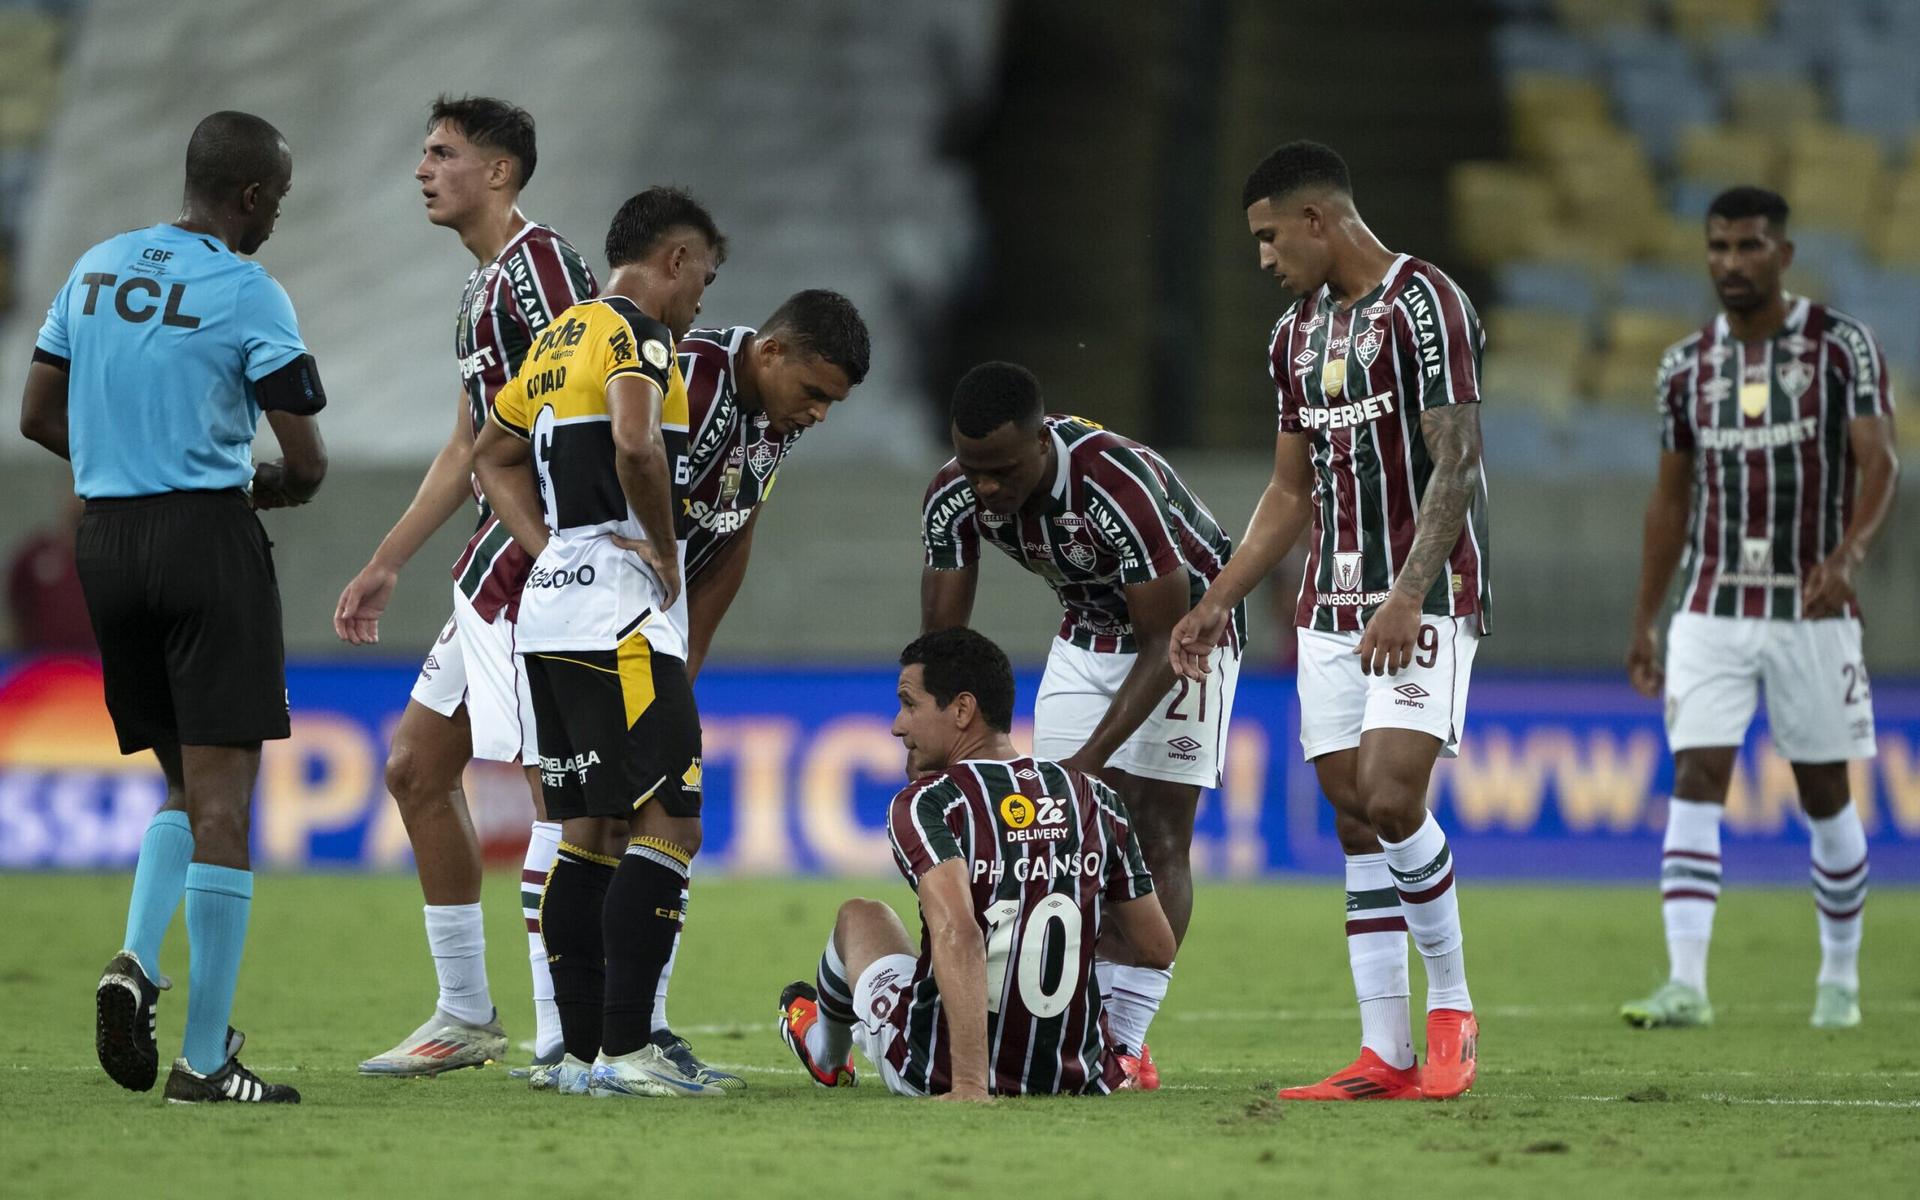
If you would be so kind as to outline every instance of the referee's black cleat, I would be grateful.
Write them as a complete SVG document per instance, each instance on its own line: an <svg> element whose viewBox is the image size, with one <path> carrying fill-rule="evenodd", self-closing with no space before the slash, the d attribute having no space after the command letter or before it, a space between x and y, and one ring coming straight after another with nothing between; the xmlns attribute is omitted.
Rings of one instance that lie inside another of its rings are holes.
<svg viewBox="0 0 1920 1200"><path fill-rule="evenodd" d="M163 1094L169 1103L186 1104L229 1102L298 1104L301 1098L299 1092L291 1086L265 1082L237 1060L238 1033L229 1030L229 1056L221 1068L208 1076L194 1072L184 1058L175 1059Z"/></svg>
<svg viewBox="0 0 1920 1200"><path fill-rule="evenodd" d="M151 979L135 954L123 949L108 962L96 989L96 1051L102 1068L118 1085L141 1093L152 1089L157 1077L157 1049L155 1037L158 993L171 984L163 977L158 981Z"/></svg>

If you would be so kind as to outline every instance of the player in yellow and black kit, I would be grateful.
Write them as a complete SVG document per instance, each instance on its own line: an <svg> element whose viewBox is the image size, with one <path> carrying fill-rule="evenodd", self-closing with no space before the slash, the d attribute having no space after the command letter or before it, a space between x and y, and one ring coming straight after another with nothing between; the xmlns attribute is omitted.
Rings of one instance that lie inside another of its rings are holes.
<svg viewBox="0 0 1920 1200"><path fill-rule="evenodd" d="M720 1086L678 1064L650 1038L656 984L679 932L688 866L700 843L700 727L687 671L687 605L682 584L689 465L687 392L674 352L724 254L724 240L703 208L682 190L655 187L628 200L613 220L605 248L612 273L599 299L575 305L548 326L495 402L475 448L475 473L496 514L535 561L520 603L517 639L531 685L548 814L562 823L562 844L544 899L542 918L565 1046L557 1090L574 1094L699 1096L720 1095Z"/></svg>

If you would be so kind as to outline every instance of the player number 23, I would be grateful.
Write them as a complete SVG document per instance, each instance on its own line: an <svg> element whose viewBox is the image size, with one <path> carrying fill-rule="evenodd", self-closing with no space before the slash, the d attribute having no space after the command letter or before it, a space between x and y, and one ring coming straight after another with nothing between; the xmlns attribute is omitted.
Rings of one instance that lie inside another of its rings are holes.
<svg viewBox="0 0 1920 1200"><path fill-rule="evenodd" d="M1066 1010L1073 988L1074 965L1078 961L1082 938L1082 915L1076 904L1066 895L1052 894L1041 899L1027 919L1020 940L1016 982L1022 1003L1035 1018L1053 1017ZM984 915L989 927L986 945L986 993L989 1012L999 1013L1015 936L1019 902L1003 899L986 908ZM1060 930L1059 975L1049 990L1045 980L1047 945L1056 922Z"/></svg>

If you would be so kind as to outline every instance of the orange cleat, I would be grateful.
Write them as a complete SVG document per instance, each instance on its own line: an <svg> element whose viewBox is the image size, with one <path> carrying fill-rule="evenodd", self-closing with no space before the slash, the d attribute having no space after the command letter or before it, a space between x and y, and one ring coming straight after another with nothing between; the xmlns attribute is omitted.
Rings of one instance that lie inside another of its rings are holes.
<svg viewBox="0 0 1920 1200"><path fill-rule="evenodd" d="M843 1064L818 1064L806 1048L807 1033L820 1018L817 990L803 981L796 981L785 988L780 998L779 1032L815 1084L822 1087L851 1087L856 1085L856 1075L851 1053Z"/></svg>
<svg viewBox="0 0 1920 1200"><path fill-rule="evenodd" d="M1472 1012L1448 1009L1437 1009L1429 1012L1427 1027L1427 1061L1420 1074L1421 1089L1427 1099L1452 1099L1465 1093L1474 1085L1477 1069L1478 1021Z"/></svg>
<svg viewBox="0 0 1920 1200"><path fill-rule="evenodd" d="M1422 1095L1419 1071L1414 1067L1400 1069L1388 1064L1369 1048L1363 1048L1355 1062L1315 1084L1283 1089L1277 1093L1278 1099L1308 1101L1393 1100L1418 1100Z"/></svg>
<svg viewBox="0 0 1920 1200"><path fill-rule="evenodd" d="M1118 1090L1154 1091L1161 1087L1157 1066L1152 1059L1150 1047L1143 1043L1139 1056L1120 1053L1114 1055L1125 1073L1125 1077Z"/></svg>

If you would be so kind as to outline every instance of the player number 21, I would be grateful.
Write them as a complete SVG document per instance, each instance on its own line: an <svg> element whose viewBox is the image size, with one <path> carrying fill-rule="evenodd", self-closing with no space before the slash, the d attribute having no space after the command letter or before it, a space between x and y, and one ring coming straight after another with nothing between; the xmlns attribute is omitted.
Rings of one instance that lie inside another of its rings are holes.
<svg viewBox="0 0 1920 1200"><path fill-rule="evenodd" d="M1082 917L1078 907L1067 895L1049 894L1036 905L1025 923L1017 967L1016 981L1022 1003L1035 1018L1049 1018L1064 1011L1071 997L1074 967L1079 957L1082 938ZM986 992L989 1012L998 1013L1013 945L1020 902L1002 899L987 908L983 914L989 926L986 944ZM1060 974L1049 991L1044 980L1047 944L1057 921L1061 938Z"/></svg>

